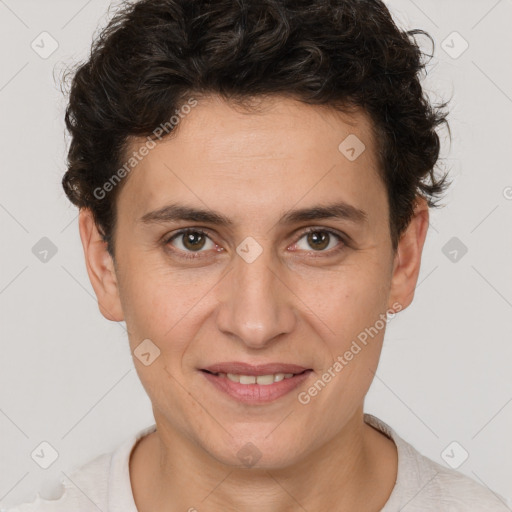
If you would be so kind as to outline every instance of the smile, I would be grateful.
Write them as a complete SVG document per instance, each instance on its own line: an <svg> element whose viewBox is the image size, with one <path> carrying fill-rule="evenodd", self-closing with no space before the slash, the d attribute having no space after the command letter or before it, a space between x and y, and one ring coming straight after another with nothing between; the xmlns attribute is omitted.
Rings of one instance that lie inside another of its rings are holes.
<svg viewBox="0 0 512 512"><path fill-rule="evenodd" d="M261 404L271 402L288 394L296 388L307 379L313 370L308 369L298 373L277 373L258 375L252 375L225 373L220 372L216 373L206 370L200 370L210 384L218 391L240 402L248 404Z"/></svg>

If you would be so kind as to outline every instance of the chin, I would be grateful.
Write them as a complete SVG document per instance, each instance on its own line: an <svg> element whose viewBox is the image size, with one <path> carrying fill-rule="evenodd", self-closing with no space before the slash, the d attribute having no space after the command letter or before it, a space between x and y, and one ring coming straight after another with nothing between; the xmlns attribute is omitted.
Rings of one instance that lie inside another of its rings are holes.
<svg viewBox="0 0 512 512"><path fill-rule="evenodd" d="M207 450L213 458L224 465L239 469L272 470L281 469L294 464L300 455L301 450L299 446L293 445L286 446L280 441L275 439L269 440L269 438L265 439L264 435L246 436L243 442L239 436L236 443L232 438L230 443L226 445L224 450L219 451L219 443Z"/></svg>

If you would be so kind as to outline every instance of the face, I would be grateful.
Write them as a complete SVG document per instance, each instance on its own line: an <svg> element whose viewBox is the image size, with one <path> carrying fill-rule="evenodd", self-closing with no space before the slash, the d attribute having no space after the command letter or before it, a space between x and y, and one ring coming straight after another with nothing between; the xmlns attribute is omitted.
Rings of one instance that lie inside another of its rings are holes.
<svg viewBox="0 0 512 512"><path fill-rule="evenodd" d="M362 111L349 116L286 99L266 100L266 110L251 114L237 110L217 97L203 98L181 123L177 137L159 142L133 169L117 200L116 267L113 267L88 214L81 213L80 226L90 276L104 315L111 320L125 320L137 372L151 400L159 431L179 436L220 462L240 466L244 450L254 450L262 467L275 468L294 463L340 435L361 408L378 363L385 329L386 311L404 309L412 299L427 222L426 208L418 210L395 256L392 250L388 223L389 215L385 186L379 178L370 121ZM251 384L251 375L287 374ZM236 362L255 366L274 363L278 366L258 369L236 366ZM245 375L236 383L222 373ZM211 368L227 362L227 367Z"/></svg>

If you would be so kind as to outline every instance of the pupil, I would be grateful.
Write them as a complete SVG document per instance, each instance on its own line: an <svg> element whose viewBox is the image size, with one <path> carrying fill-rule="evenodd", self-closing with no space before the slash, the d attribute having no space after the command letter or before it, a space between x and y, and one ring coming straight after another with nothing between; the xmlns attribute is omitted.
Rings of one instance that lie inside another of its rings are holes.
<svg viewBox="0 0 512 512"><path fill-rule="evenodd" d="M323 249L328 246L328 235L325 233L319 232L314 232L313 232L308 235L308 244L309 242L311 246L312 245L318 244L318 240L320 239L321 246L315 248L319 249ZM318 236L319 233L322 235Z"/></svg>
<svg viewBox="0 0 512 512"><path fill-rule="evenodd" d="M187 248L192 249L198 249L202 248L202 245L204 245L204 241L203 235L199 233L188 233L185 238L185 242L184 244ZM203 239L198 242L194 242L194 238L196 238ZM190 247L187 245L191 243Z"/></svg>

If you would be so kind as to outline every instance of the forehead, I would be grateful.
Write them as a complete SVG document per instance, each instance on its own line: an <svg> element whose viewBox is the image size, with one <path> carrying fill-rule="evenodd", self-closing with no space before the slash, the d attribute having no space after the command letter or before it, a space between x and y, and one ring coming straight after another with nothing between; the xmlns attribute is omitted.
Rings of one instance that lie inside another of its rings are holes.
<svg viewBox="0 0 512 512"><path fill-rule="evenodd" d="M174 136L179 139L180 151L193 151L193 157L200 148L203 158L221 163L235 160L286 159L305 160L321 156L326 158L333 154L338 156L340 142L350 135L355 135L371 150L366 154L367 158L373 156L373 143L372 122L364 110L358 109L350 114L325 106L309 105L286 97L274 96L259 100L251 110L226 101L215 95L203 98L188 114L183 116ZM166 142L172 143L173 137Z"/></svg>
<svg viewBox="0 0 512 512"><path fill-rule="evenodd" d="M203 207L239 209L239 218L243 216L242 205L249 216L266 212L274 205L282 205L279 211L301 200L303 207L310 200L318 203L319 198L332 202L341 199L362 204L376 194L384 195L384 189L377 172L376 154L371 122L366 113L360 110L349 115L326 107L307 105L288 98L279 97L266 99L256 111L240 108L215 96L197 101L197 105L181 118L177 131L171 138L163 139L140 160L131 172L119 198L119 206L128 206L133 217L139 217L151 209L161 207L178 198ZM147 140L143 139L132 144L129 152L137 151Z"/></svg>

